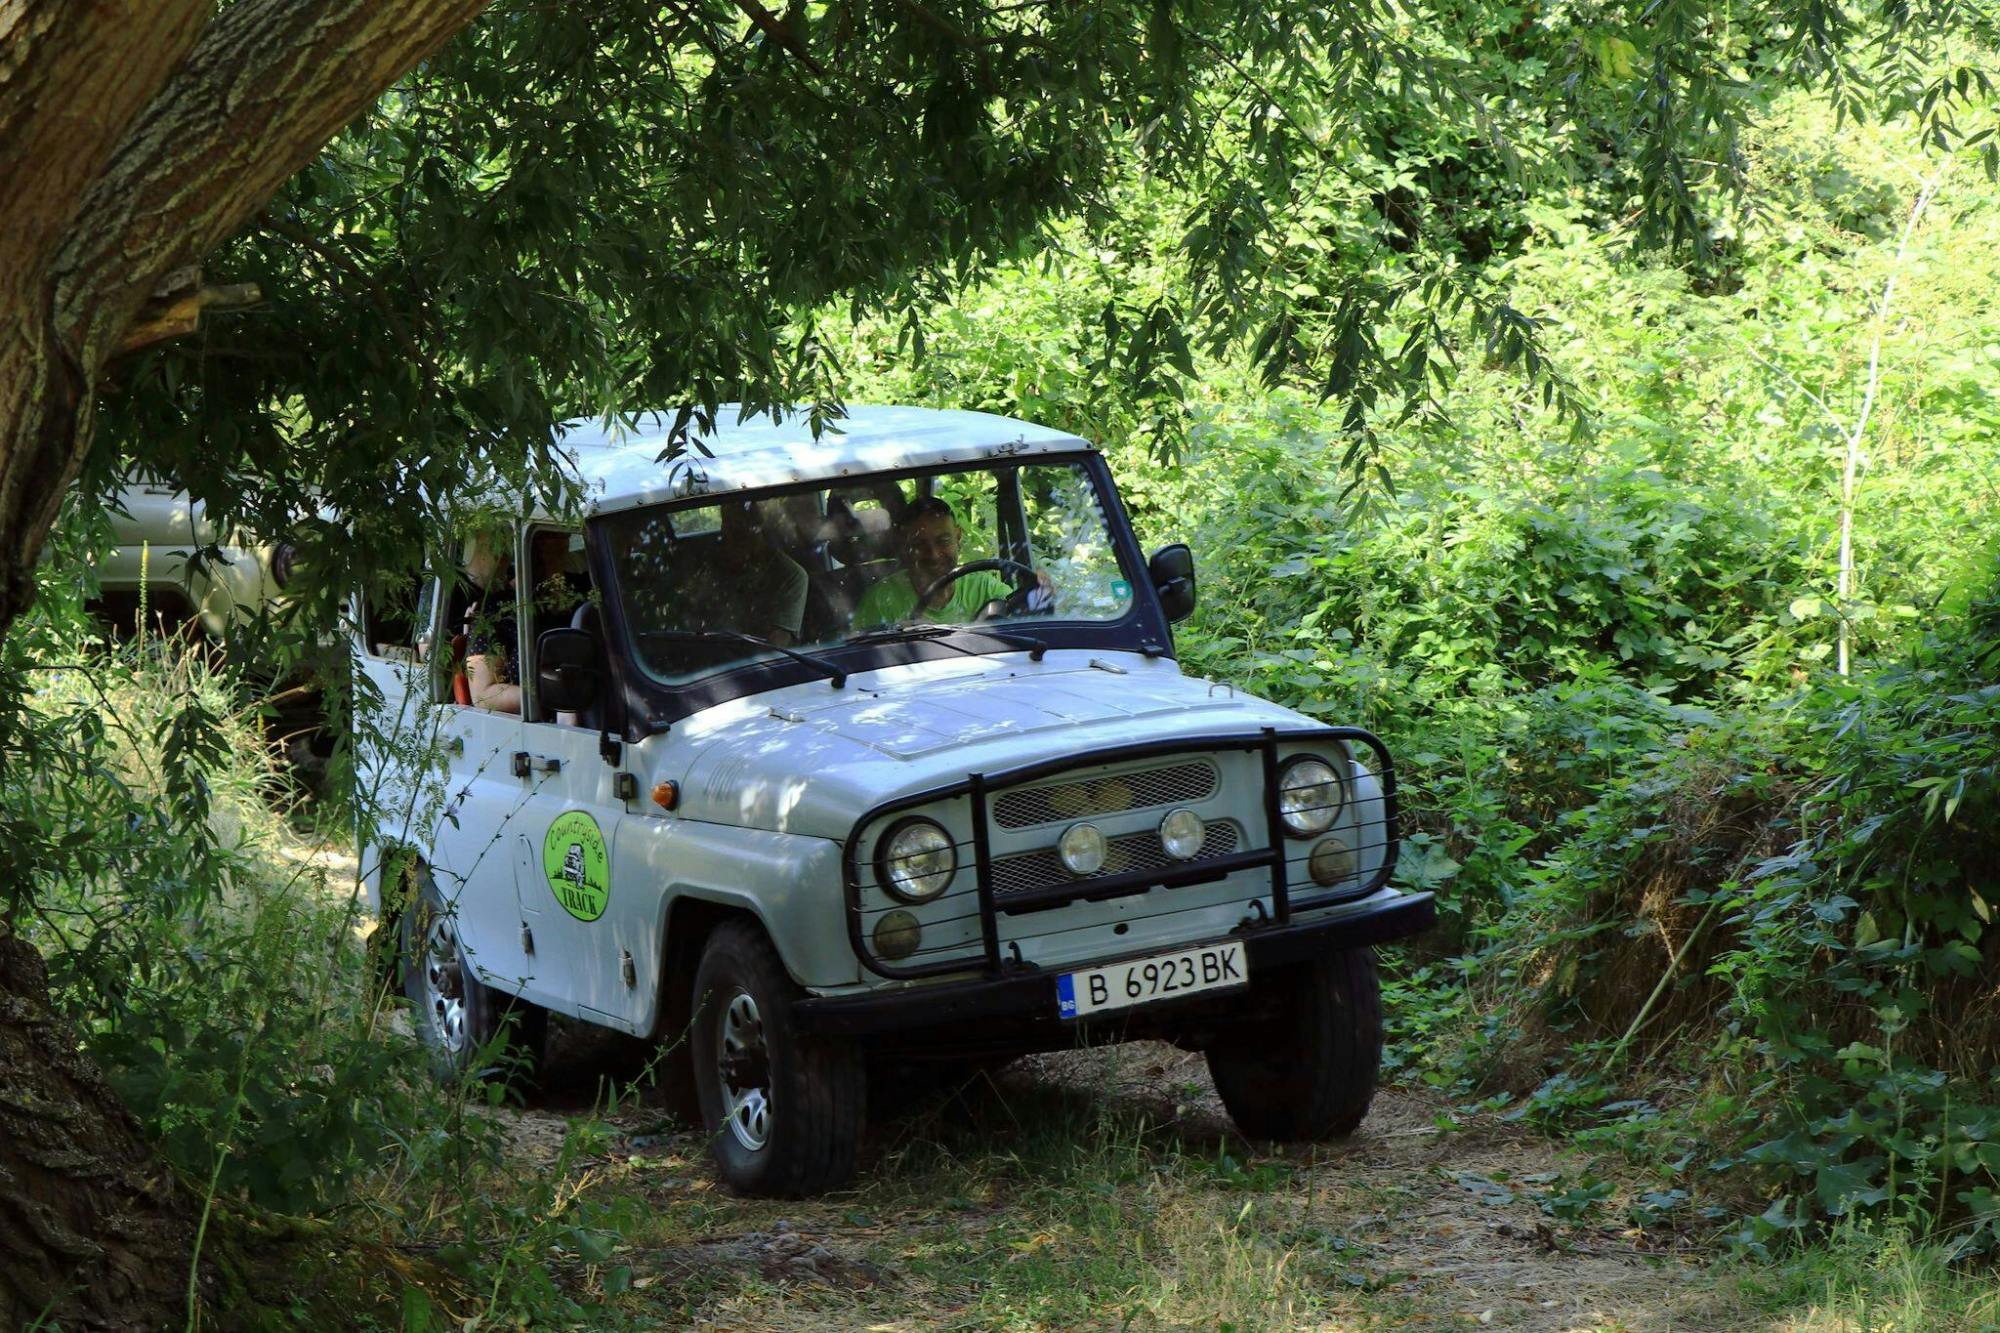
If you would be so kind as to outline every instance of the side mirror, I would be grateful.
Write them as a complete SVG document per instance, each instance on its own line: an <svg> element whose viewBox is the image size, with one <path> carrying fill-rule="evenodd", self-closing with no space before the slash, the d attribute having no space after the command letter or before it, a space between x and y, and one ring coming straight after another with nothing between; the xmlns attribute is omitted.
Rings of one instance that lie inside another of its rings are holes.
<svg viewBox="0 0 2000 1333"><path fill-rule="evenodd" d="M1196 607L1197 587L1192 551L1185 543L1175 543L1160 548L1152 554L1148 566L1149 574L1169 622L1177 623L1189 617Z"/></svg>
<svg viewBox="0 0 2000 1333"><path fill-rule="evenodd" d="M537 675L537 704L544 713L585 711L596 701L600 688L597 642L588 631L572 628L557 628L544 631L538 638L536 648Z"/></svg>

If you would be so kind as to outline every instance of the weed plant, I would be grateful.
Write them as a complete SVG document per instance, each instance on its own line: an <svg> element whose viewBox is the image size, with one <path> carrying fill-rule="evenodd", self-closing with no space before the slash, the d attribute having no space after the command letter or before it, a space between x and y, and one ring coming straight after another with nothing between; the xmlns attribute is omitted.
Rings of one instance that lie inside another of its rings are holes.
<svg viewBox="0 0 2000 1333"><path fill-rule="evenodd" d="M1498 360L1469 346L1440 416L1384 402L1367 426L1387 474L1356 474L1353 420L1312 391L1207 361L1173 405L1186 419L1165 432L1098 378L1088 321L1108 301L1134 308L1175 289L1174 248L1145 185L1132 186L1134 232L1160 241L1069 269L1002 275L938 323L922 363L900 355L891 330L855 330L856 398L980 405L1105 438L1143 543L1188 539L1200 555L1201 608L1176 634L1183 667L1384 736L1397 759L1407 820L1401 882L1438 894L1442 927L1390 961L1391 1071L1651 1163L1662 1195L1721 1192L1734 1209L1707 1220L1757 1251L1862 1215L1959 1254L2000 1247L2000 1006L1993 926L2000 572L1984 539L2000 497L1991 254L2000 253L2000 204L1970 166L1930 160L1894 126L1856 129L1801 98L1777 101L1745 147L1756 209L1719 230L1707 259L1685 266L1633 263L1597 180L1508 212L1508 258L1488 268L1589 402L1589 430L1576 432ZM1842 458L1863 454L1853 505L1854 582L1838 596ZM1151 465L1166 436L1185 445L1178 470ZM1900 244L1925 181L1936 195ZM1856 665L1835 672L1843 632Z"/></svg>
<svg viewBox="0 0 2000 1333"><path fill-rule="evenodd" d="M80 619L77 599L55 588L9 643L8 675L26 683L0 788L0 813L39 888L21 928L49 960L53 999L199 1208L201 1266L218 1276L213 1308L203 1308L190 1274L190 1320L234 1326L442 1326L474 1316L522 1321L574 1316L579 1307L554 1272L607 1248L581 1190L584 1163L601 1145L586 1115L544 1169L523 1182L506 1163L510 1143L493 1110L508 1096L506 1081L437 1083L384 974L366 955L366 921L346 830L326 808L305 804L275 761L252 680L209 644L146 621L111 634Z"/></svg>

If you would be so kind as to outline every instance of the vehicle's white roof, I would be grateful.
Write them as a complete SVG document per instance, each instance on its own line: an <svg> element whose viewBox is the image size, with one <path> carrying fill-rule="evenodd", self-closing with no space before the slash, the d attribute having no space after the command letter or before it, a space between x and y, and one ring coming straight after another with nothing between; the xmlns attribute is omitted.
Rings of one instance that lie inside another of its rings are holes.
<svg viewBox="0 0 2000 1333"><path fill-rule="evenodd" d="M658 462L674 419L673 412L640 414L631 426L584 421L566 426L560 448L572 458L596 513L700 495L742 491L806 481L829 481L870 473L1091 448L1092 444L1071 434L986 413L906 407L852 406L816 440L803 412L776 424L765 414L744 421L735 405L725 405L717 415L715 432L695 435L708 456L693 448L666 463Z"/></svg>

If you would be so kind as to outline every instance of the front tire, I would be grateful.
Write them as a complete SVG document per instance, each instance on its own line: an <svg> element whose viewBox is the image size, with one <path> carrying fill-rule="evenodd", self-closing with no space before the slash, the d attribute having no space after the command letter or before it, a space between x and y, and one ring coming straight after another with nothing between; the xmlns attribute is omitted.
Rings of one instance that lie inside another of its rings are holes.
<svg viewBox="0 0 2000 1333"><path fill-rule="evenodd" d="M761 931L746 921L722 923L708 939L695 980L691 1040L696 1089L713 1159L725 1183L742 1194L789 1198L819 1193L842 1185L854 1172L865 1114L865 1074L858 1053L849 1043L809 1038L795 1030L792 1007L801 994Z"/></svg>
<svg viewBox="0 0 2000 1333"><path fill-rule="evenodd" d="M1275 1019L1230 1029L1207 1048L1207 1061L1217 1090L1234 1123L1246 1136L1283 1141L1317 1141L1350 1135L1366 1117L1376 1084L1383 1045L1378 977L1372 949L1336 950L1323 960L1275 977L1271 983L1279 1013Z"/></svg>
<svg viewBox="0 0 2000 1333"><path fill-rule="evenodd" d="M545 1039L547 1010L492 989L479 981L459 937L456 906L446 902L426 869L417 867L418 893L401 915L400 955L403 990L414 1008L413 1018L419 1037L430 1050L441 1077L461 1077L473 1069L476 1057L504 1030L516 1073L531 1074Z"/></svg>

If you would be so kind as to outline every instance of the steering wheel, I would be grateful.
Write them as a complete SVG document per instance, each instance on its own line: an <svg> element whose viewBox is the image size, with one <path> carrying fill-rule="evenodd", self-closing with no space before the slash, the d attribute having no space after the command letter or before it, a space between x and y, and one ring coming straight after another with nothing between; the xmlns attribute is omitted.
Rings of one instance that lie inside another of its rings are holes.
<svg viewBox="0 0 2000 1333"><path fill-rule="evenodd" d="M970 574L980 572L997 572L1012 576L1017 584L1005 602L1001 614L1012 617L1031 613L1028 604L1030 596L1040 587L1040 575L1033 567L1022 562L1002 557L980 559L958 565L931 582L917 594L914 608L924 608L939 590ZM1033 614L1051 614L1054 609L1054 599L1051 593L1046 605ZM982 614L978 619L988 619Z"/></svg>

